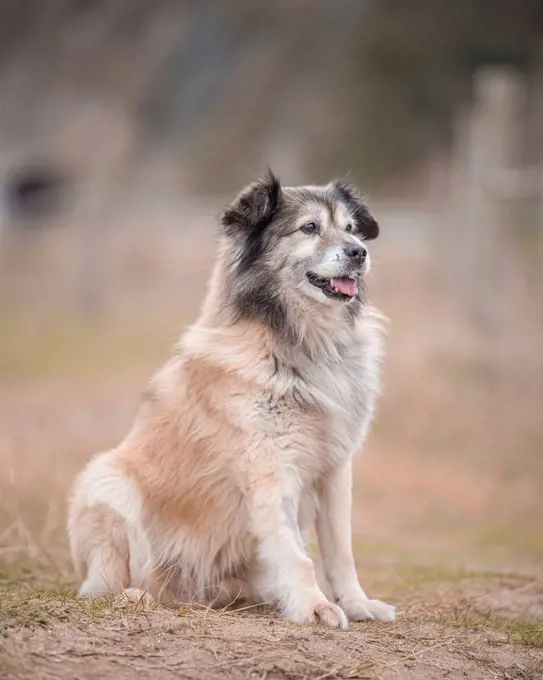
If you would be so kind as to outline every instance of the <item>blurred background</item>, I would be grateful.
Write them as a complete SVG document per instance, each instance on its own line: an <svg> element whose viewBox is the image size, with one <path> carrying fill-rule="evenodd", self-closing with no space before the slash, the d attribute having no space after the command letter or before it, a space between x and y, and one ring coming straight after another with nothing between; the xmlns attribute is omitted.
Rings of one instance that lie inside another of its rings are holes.
<svg viewBox="0 0 543 680"><path fill-rule="evenodd" d="M374 267L368 290L390 320L383 394L375 427L357 468L354 546L361 555L454 560L466 565L535 566L543 564L543 10L542 0L277 0L271 2L244 0L46 0L2 0L0 7L0 565L23 559L50 563L70 575L64 532L65 496L73 475L95 451L114 446L127 430L146 380L167 356L180 332L197 315L215 252L218 212L233 194L269 165L285 184L326 182L333 177L347 177L361 187L380 223L382 236L370 246Z"/></svg>

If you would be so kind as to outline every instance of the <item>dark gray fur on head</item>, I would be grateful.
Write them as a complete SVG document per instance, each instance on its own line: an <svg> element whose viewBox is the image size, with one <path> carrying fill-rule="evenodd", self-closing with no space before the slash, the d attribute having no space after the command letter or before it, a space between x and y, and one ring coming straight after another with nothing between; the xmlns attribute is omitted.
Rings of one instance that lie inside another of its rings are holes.
<svg viewBox="0 0 543 680"><path fill-rule="evenodd" d="M293 342L295 338L296 315L302 307L307 308L310 302L298 301L299 291L286 287L284 272L290 266L293 272L301 264L291 261L288 248L280 247L283 240L293 235L296 231L295 225L301 210L308 205L322 204L327 207L332 215L338 203L344 204L353 220L353 234L361 240L375 239L379 233L378 224L369 212L356 188L338 179L323 187L289 187L284 189L270 170L264 177L246 187L223 212L221 222L232 252L227 281L227 297L237 316L257 318ZM358 295L345 306L345 319L352 321L356 317L363 303L364 287L361 283Z"/></svg>

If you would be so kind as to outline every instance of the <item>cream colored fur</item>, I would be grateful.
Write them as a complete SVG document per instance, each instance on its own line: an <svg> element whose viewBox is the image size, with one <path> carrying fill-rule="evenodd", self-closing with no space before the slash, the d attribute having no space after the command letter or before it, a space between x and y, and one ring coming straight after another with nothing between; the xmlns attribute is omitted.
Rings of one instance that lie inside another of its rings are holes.
<svg viewBox="0 0 543 680"><path fill-rule="evenodd" d="M323 304L317 315L312 307L300 308L299 331L304 345L289 346L261 321L245 318L232 322L223 292L230 246L223 244L200 318L179 343L176 353L152 380L130 433L116 449L95 456L75 481L69 508L69 535L74 562L82 580L81 595L127 592L127 596L153 598L163 603L192 601L221 605L238 598L277 604L286 618L299 623L320 622L331 627L347 628L347 619L394 620L394 607L367 598L358 581L351 546L351 458L366 438L378 389L378 370L383 320L372 307L364 307L355 322L347 325L341 304ZM303 539L314 524L317 528L320 551L335 603L330 602L317 584L313 562L307 554Z"/></svg>

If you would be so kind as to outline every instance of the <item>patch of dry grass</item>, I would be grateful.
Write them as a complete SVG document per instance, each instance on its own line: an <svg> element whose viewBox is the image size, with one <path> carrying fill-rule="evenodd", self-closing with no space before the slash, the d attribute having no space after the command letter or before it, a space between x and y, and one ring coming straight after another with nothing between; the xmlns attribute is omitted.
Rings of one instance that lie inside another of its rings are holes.
<svg viewBox="0 0 543 680"><path fill-rule="evenodd" d="M105 598L85 599L80 599L76 597L73 589L68 587L60 587L50 590L20 586L13 586L2 589L2 601L0 605L0 612L2 616L5 631L12 627L31 628L37 626L43 627L74 619L81 621L93 621L103 616L112 603Z"/></svg>
<svg viewBox="0 0 543 680"><path fill-rule="evenodd" d="M449 624L472 630L481 630L490 629L504 634L508 642L512 644L518 644L539 649L543 649L543 621L530 621L521 619L512 621L508 619L488 616L486 617L459 612L453 617L444 617L443 622Z"/></svg>

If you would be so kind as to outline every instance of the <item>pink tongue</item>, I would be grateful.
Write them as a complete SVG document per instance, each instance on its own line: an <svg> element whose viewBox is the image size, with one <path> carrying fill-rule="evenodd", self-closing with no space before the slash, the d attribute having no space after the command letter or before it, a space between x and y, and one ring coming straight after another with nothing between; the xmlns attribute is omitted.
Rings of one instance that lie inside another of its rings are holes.
<svg viewBox="0 0 543 680"><path fill-rule="evenodd" d="M356 295L358 291L358 287L356 281L349 277L341 277L337 278L331 278L331 287L346 295L352 297Z"/></svg>

